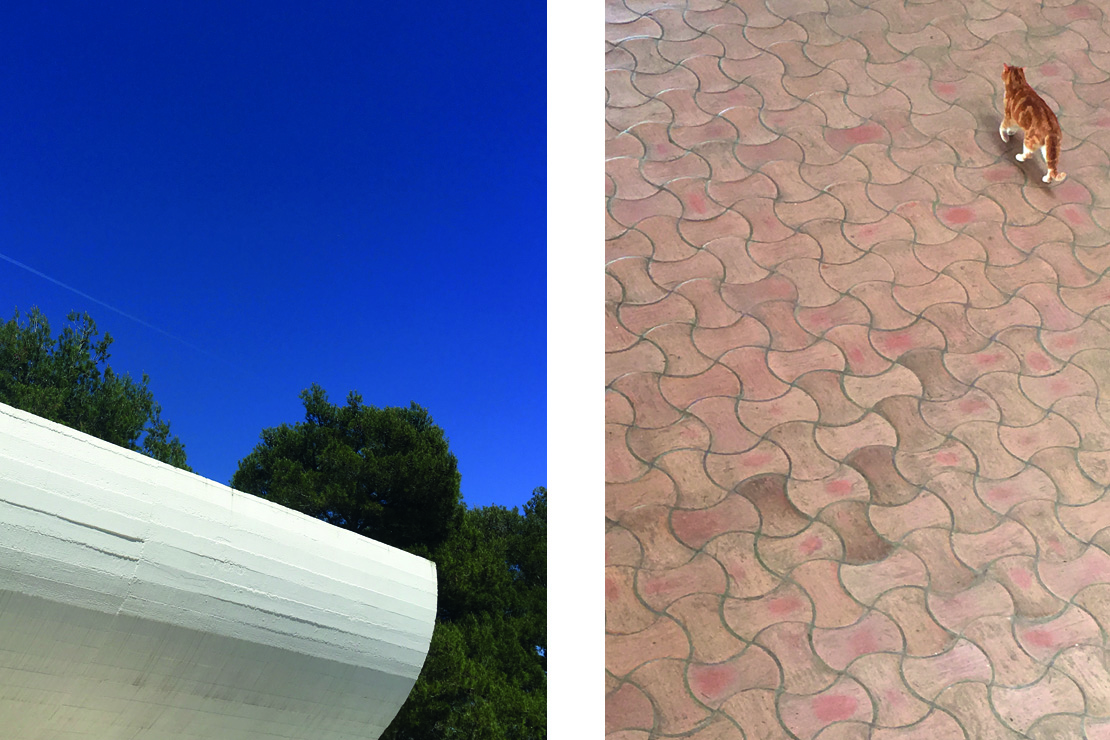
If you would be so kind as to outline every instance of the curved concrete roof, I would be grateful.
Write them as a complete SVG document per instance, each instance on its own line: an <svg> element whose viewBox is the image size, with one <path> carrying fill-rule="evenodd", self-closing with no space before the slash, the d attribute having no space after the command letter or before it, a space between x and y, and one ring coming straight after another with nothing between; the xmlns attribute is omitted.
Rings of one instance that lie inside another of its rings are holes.
<svg viewBox="0 0 1110 740"><path fill-rule="evenodd" d="M376 738L394 717L419 674L431 639L436 607L436 575L433 563L1 404L0 405L0 728L7 739L108 740L303 738L318 740Z"/></svg>

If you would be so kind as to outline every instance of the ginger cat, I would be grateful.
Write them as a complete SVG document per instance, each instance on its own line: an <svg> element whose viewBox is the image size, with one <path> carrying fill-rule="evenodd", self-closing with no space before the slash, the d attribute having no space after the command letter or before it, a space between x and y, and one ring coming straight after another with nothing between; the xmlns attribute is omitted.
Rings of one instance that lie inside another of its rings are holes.
<svg viewBox="0 0 1110 740"><path fill-rule="evenodd" d="M1045 183L1063 181L1067 174L1058 170L1058 162L1062 132L1056 116L1048 105L1032 88L1026 81L1023 68L1004 64L1002 75L1005 89L1004 108L1004 117L999 129L1000 136L1005 143L1019 129L1024 131L1023 152L1016 155L1017 161L1023 162L1039 147L1049 172L1042 178Z"/></svg>

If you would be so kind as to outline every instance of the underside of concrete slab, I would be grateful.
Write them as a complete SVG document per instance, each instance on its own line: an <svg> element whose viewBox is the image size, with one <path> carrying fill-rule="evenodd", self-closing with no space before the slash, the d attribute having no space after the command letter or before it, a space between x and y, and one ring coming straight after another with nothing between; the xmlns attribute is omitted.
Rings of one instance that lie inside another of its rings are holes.
<svg viewBox="0 0 1110 740"><path fill-rule="evenodd" d="M327 740L378 738L403 704L422 666L433 630L437 592L435 567L431 562L0 404L0 727L5 738L76 740L304 738Z"/></svg>

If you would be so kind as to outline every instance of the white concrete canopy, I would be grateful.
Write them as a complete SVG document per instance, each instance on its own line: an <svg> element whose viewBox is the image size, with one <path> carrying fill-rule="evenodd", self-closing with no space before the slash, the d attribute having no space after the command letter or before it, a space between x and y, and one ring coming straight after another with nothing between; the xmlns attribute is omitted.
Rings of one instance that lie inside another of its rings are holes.
<svg viewBox="0 0 1110 740"><path fill-rule="evenodd" d="M251 738L377 739L404 702L424 662L433 629L437 594L435 564L0 403L0 737L12 740L235 740Z"/></svg>

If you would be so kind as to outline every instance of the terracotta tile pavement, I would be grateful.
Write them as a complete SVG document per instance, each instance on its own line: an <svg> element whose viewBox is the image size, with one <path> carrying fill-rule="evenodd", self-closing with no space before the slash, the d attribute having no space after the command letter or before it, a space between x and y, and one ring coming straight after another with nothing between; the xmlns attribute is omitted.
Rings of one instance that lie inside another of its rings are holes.
<svg viewBox="0 0 1110 740"><path fill-rule="evenodd" d="M1110 148L1110 5L1066 0L606 0L607 735L614 740L674 737L729 739L1110 738ZM1002 63L1023 65L1032 84L1058 112L1063 131L1063 183L1045 186L1043 161L1015 162L1021 141L999 138Z"/></svg>

